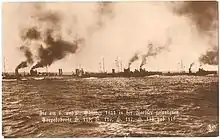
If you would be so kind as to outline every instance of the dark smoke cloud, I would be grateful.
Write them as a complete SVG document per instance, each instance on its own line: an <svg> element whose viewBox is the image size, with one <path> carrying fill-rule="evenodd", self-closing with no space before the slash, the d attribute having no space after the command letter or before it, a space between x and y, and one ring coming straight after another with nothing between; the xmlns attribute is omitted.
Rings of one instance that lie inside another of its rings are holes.
<svg viewBox="0 0 220 139"><path fill-rule="evenodd" d="M186 16L194 22L197 27L198 30L203 32L211 29L213 24L213 21L218 21L218 2L216 1L185 1L182 6L177 9L176 8L176 13L182 15Z"/></svg>
<svg viewBox="0 0 220 139"><path fill-rule="evenodd" d="M168 37L166 44L164 46L160 46L158 47L153 45L152 43L148 44L148 52L146 54L142 55L142 59L141 63L140 68L144 65L146 64L148 57L150 57L154 56L154 57L161 53L161 52L165 50L169 50L169 46L172 42L172 38Z"/></svg>
<svg viewBox="0 0 220 139"><path fill-rule="evenodd" d="M78 48L80 44L82 44L84 40L81 38L74 39L71 41L67 41L62 38L61 31L62 14L60 13L48 10L41 4L34 4L32 5L33 9L32 8L33 12L31 17L34 21L34 25L33 25L29 28L24 29L24 33L20 36L23 41L37 41L40 47L37 47L38 51L37 56L38 60L36 65L35 65L31 68L32 70L36 68L48 66L52 64L54 62L58 60L62 59L67 55L71 53L75 53ZM22 46L19 50L23 51L25 56L27 60L22 62L18 65L16 69L27 67L28 64L33 64L34 60L32 59L33 55L29 48L30 47ZM56 35L60 36L58 37L58 39ZM32 46L35 47L37 46Z"/></svg>
<svg viewBox="0 0 220 139"><path fill-rule="evenodd" d="M190 68L188 69L191 69L194 64L194 62L190 64Z"/></svg>
<svg viewBox="0 0 220 139"><path fill-rule="evenodd" d="M169 46L172 42L172 38L168 37L167 40L166 44L162 46L155 46L151 43L149 43L147 47L148 47L148 49L147 53L146 53L142 55L140 55L137 51L129 61L128 66L129 67L130 67L132 63L138 60L139 60L140 56L141 58L141 63L140 67L141 67L146 64L147 58L150 57L155 56L161 53L162 51L166 50L170 50L168 49L169 47Z"/></svg>
<svg viewBox="0 0 220 139"><path fill-rule="evenodd" d="M49 10L46 4L38 3L31 4L26 4L23 8L28 8L30 13L30 19L34 21L30 22L34 24L29 27L25 27L20 35L20 37L24 42L28 41L31 46L31 41L34 41L38 43L40 47L33 46L38 50L36 55L38 59L37 62L33 60L32 52L26 47L22 47L21 51L23 51L26 58L26 63L30 65L34 62L38 63L31 68L33 69L50 65L54 62L58 60L63 59L66 55L76 53L79 47L79 45L83 45L85 40L79 36L76 38L69 36L73 39L70 41L65 40L62 36L64 30L62 30L62 25L64 21L64 13L55 11ZM106 22L114 17L114 12L113 8L114 4L111 2L100 2L95 6L97 6L97 10L95 14L96 22L91 27L91 33L100 29L104 27ZM74 30L69 30L65 34L71 35Z"/></svg>
<svg viewBox="0 0 220 139"><path fill-rule="evenodd" d="M138 60L139 58L138 53L135 53L133 57L129 60L129 62L128 66L130 67L132 63Z"/></svg>
<svg viewBox="0 0 220 139"><path fill-rule="evenodd" d="M30 64L33 64L33 58L32 57L33 55L29 48L25 46L21 46L20 49L22 51L23 51L26 58L27 59L26 62Z"/></svg>
<svg viewBox="0 0 220 139"><path fill-rule="evenodd" d="M189 69L189 73L191 73L192 66L196 63L192 62L194 63L191 63Z"/></svg>
<svg viewBox="0 0 220 139"><path fill-rule="evenodd" d="M210 50L208 51L204 54L200 56L199 60L201 64L217 65L218 65L218 50Z"/></svg>
<svg viewBox="0 0 220 139"><path fill-rule="evenodd" d="M193 21L193 22L196 26L198 31L203 34L209 37L210 38L210 42L209 42L213 50L209 50L204 54L200 56L199 60L202 64L217 65L218 63L218 48L217 50L218 44L218 37L217 39L218 33L218 24L217 24L219 20L218 17L218 2L216 1L192 1L190 2L184 2L182 6L176 10L176 13L187 17ZM213 42L214 39L214 44Z"/></svg>
<svg viewBox="0 0 220 139"><path fill-rule="evenodd" d="M22 35L21 33L21 39L24 40L28 40L26 39L32 40L36 40L40 39L40 33L41 32L37 31L36 27L34 27L32 28L25 29L22 31L24 31Z"/></svg>
<svg viewBox="0 0 220 139"><path fill-rule="evenodd" d="M54 40L52 36L51 37L51 32L49 32L46 40L45 41L45 42L48 47L45 48L41 45L39 49L38 49L40 61L35 65L31 68L33 69L41 67L43 67L51 65L54 61L59 60L63 58L68 54L73 53L75 53L78 47L78 44L81 43L82 40L80 40L70 43L72 42L68 42L61 39L57 40Z"/></svg>
<svg viewBox="0 0 220 139"><path fill-rule="evenodd" d="M26 61L22 61L16 68L17 69L28 67L26 66L28 65Z"/></svg>
<svg viewBox="0 0 220 139"><path fill-rule="evenodd" d="M163 49L165 49L165 47L154 47L152 43L151 42L148 46L148 52L146 54L142 55L142 59L140 67L141 67L146 64L147 58L150 57L155 56L162 52Z"/></svg>
<svg viewBox="0 0 220 139"><path fill-rule="evenodd" d="M33 55L29 48L25 46L21 46L20 49L24 54L26 58L26 61L22 61L16 68L15 71L17 76L18 72L18 70L22 68L24 68L28 66L28 64L33 64L33 58L32 57Z"/></svg>
<svg viewBox="0 0 220 139"><path fill-rule="evenodd" d="M16 76L18 76L19 75L18 70L22 68L24 68L28 66L27 61L23 61L16 67L15 72Z"/></svg>

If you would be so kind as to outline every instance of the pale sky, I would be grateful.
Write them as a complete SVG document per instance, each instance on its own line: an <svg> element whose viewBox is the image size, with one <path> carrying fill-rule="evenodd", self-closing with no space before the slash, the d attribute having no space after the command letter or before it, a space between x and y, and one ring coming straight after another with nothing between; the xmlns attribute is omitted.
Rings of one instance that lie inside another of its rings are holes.
<svg viewBox="0 0 220 139"><path fill-rule="evenodd" d="M156 46L162 46L166 44L168 39L171 38L173 42L169 45L168 50L163 51L155 57L151 57L147 60L147 64L143 67L149 70L162 70L164 71L177 70L181 69L180 65L181 59L186 71L192 62L196 63L192 70L196 71L199 66L198 59L200 55L209 49L210 36L202 35L197 31L196 26L187 16L180 16L173 13L170 6L165 2L138 2L116 3L109 9L113 13L103 15L99 18L97 13L98 9L97 3L81 3L44 3L43 6L42 11L54 11L62 14L61 28L61 35L71 38L76 34L85 39L85 44L77 50L77 53L68 55L63 59L55 62L49 67L49 71L58 71L59 68L62 68L64 72L73 71L80 66L87 71L99 71L100 67L99 63L104 59L106 71L111 71L112 68L116 68L115 61L117 57L121 60L124 67L127 67L129 61L136 51L142 54L147 52L148 43L151 42ZM5 59L5 71L13 71L19 63L25 59L24 54L17 48L25 43L21 41L19 33L23 28L27 28L38 23L31 21L30 18L33 14L33 4L17 3L4 3L3 6L2 27L3 55ZM138 60L131 65L131 69L138 68L142 60ZM98 29L97 24L100 18L103 24L104 25ZM209 66L205 65L204 67L208 69L216 69L218 66ZM20 71L29 71L31 66L27 67ZM67 30L72 32L72 34L68 36ZM35 49L33 45L31 49Z"/></svg>

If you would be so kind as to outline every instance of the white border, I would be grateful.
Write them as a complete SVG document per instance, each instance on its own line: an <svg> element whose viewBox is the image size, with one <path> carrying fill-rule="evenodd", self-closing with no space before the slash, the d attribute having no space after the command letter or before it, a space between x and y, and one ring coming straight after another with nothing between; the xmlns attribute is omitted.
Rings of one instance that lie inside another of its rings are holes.
<svg viewBox="0 0 220 139"><path fill-rule="evenodd" d="M2 4L6 2L95 2L100 1L98 2L105 1L109 1L107 0L67 0L63 1L63 0L32 0L2 0L0 3L1 8L0 15L0 21L2 24ZM0 116L1 120L0 124L1 128L0 131L1 135L0 137L3 138L5 138L2 135L2 77L1 75L0 82L1 82L0 85L1 89L0 102L1 103L0 108L1 109L0 112L1 112ZM0 32L0 40L1 44L0 55L1 60L0 61L0 72L2 73L3 56L2 53L2 25L1 23ZM148 0L137 0L139 1L129 0L124 1L116 0L112 0L110 1L119 2L135 2L146 1L150 1ZM220 7L219 0L217 0L218 2L218 11L220 11ZM135 139L140 139L137 137L128 137L128 139L130 138ZM191 138L189 137L177 137L181 139L186 138ZM178 138L176 137L162 137L165 138ZM219 114L219 123L220 121L220 112ZM208 137L211 138L219 138L217 137ZM156 1L163 1L161 0L153 0ZM170 0L162 0L165 1L172 1ZM153 138L160 138L158 137L150 137ZM219 14L219 20L220 18L220 12ZM218 97L218 99L220 103L220 99ZM201 138L199 137L193 137L196 138ZM117 138L120 139L125 139L123 138ZM218 71L219 69L219 64L218 66ZM220 132L220 127L219 129L219 134ZM191 0L187 0L185 1L189 1ZM219 60L220 62L220 58L219 56ZM179 0L182 1L184 0ZM197 0L192 0L195 1ZM220 36L219 39L220 41ZM52 139L54 139L53 137ZM218 33L219 35L219 32ZM218 47L219 49L219 46Z"/></svg>

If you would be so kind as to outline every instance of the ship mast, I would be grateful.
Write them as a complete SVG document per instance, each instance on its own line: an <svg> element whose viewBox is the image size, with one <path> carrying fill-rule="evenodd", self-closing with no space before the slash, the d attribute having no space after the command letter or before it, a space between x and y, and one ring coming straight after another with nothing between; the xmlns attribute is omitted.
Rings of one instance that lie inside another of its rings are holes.
<svg viewBox="0 0 220 139"><path fill-rule="evenodd" d="M122 60L121 60L117 57L115 61L116 66L119 73L121 71L122 72L123 71L123 67Z"/></svg>
<svg viewBox="0 0 220 139"><path fill-rule="evenodd" d="M103 57L102 61L103 61L102 65L103 63L103 72L105 72L105 68L104 57Z"/></svg>
<svg viewBox="0 0 220 139"><path fill-rule="evenodd" d="M46 75L48 75L48 66L46 66Z"/></svg>
<svg viewBox="0 0 220 139"><path fill-rule="evenodd" d="M5 61L5 56L4 58L4 62L3 60L4 64L3 66L5 67L3 67L4 71L3 70L4 74L6 72L5 63L6 59Z"/></svg>
<svg viewBox="0 0 220 139"><path fill-rule="evenodd" d="M183 60L181 60L180 65L180 71L183 72L184 72L185 65L184 67L183 62Z"/></svg>
<svg viewBox="0 0 220 139"><path fill-rule="evenodd" d="M123 70L123 68L122 61L120 61L121 73Z"/></svg>
<svg viewBox="0 0 220 139"><path fill-rule="evenodd" d="M119 65L120 67L119 63L118 56L115 61L116 66L119 73L120 68Z"/></svg>
<svg viewBox="0 0 220 139"><path fill-rule="evenodd" d="M99 64L99 72L102 72L102 66L100 61Z"/></svg>

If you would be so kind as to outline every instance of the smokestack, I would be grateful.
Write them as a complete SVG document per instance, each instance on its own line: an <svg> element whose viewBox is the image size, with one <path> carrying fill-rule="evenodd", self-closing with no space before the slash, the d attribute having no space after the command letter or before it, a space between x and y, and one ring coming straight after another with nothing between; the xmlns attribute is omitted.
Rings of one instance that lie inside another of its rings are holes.
<svg viewBox="0 0 220 139"><path fill-rule="evenodd" d="M189 69L189 73L193 73L191 71L191 69L194 64L195 63L191 63Z"/></svg>
<svg viewBox="0 0 220 139"><path fill-rule="evenodd" d="M112 69L112 73L115 74L115 69Z"/></svg>
<svg viewBox="0 0 220 139"><path fill-rule="evenodd" d="M140 72L142 70L142 66L144 65L140 65Z"/></svg>
<svg viewBox="0 0 220 139"><path fill-rule="evenodd" d="M16 67L15 72L16 77L19 77L19 73L17 68Z"/></svg>
<svg viewBox="0 0 220 139"><path fill-rule="evenodd" d="M131 66L129 63L128 68L130 71L130 66Z"/></svg>
<svg viewBox="0 0 220 139"><path fill-rule="evenodd" d="M142 68L142 66L146 64L148 56L149 57L155 56L154 57L161 53L164 49L168 49L167 48L170 44L171 43L171 39L168 39L168 43L167 41L166 45L158 47L153 47L155 46L151 43L148 44L148 50L146 54L142 55L142 59L141 63L140 68Z"/></svg>
<svg viewBox="0 0 220 139"><path fill-rule="evenodd" d="M60 77L63 73L62 69L58 69L59 75Z"/></svg>

